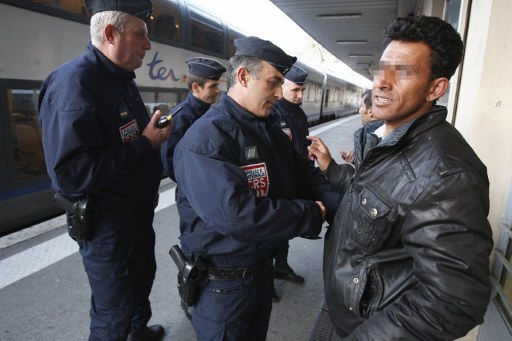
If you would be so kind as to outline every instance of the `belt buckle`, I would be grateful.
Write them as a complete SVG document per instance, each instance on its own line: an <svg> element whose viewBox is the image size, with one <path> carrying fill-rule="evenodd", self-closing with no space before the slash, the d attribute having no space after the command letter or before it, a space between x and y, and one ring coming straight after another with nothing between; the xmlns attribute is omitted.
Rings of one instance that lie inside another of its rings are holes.
<svg viewBox="0 0 512 341"><path fill-rule="evenodd" d="M245 267L242 274L242 278L245 278L246 272L248 267Z"/></svg>

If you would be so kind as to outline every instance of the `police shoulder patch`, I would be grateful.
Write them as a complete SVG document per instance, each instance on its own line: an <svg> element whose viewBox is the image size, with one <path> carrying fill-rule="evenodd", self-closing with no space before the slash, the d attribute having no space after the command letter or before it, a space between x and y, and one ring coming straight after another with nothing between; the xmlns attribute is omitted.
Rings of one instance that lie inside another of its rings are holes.
<svg viewBox="0 0 512 341"><path fill-rule="evenodd" d="M120 133L121 137L123 143L128 143L130 142L140 135L139 129L137 123L135 119L134 119L119 128Z"/></svg>
<svg viewBox="0 0 512 341"><path fill-rule="evenodd" d="M246 165L241 167L244 171L247 178L248 183L248 187L256 190L257 197L266 197L268 194L270 184L269 179L267 168L265 163L258 163L256 164Z"/></svg>

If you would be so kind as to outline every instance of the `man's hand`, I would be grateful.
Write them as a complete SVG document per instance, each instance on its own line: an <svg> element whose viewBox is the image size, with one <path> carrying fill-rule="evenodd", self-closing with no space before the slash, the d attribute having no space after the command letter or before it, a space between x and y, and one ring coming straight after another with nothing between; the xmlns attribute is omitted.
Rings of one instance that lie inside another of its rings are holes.
<svg viewBox="0 0 512 341"><path fill-rule="evenodd" d="M313 136L308 136L306 137L310 142L311 140L311 144L308 148L308 152L310 160L316 160L321 171L325 171L330 163L332 158L328 148L327 147L320 138Z"/></svg>
<svg viewBox="0 0 512 341"><path fill-rule="evenodd" d="M144 130L142 134L149 140L153 149L159 146L167 140L172 130L173 126L172 121L165 127L159 129L156 125L159 119L162 115L161 111L157 110L153 115L149 123Z"/></svg>
<svg viewBox="0 0 512 341"><path fill-rule="evenodd" d="M343 160L348 163L354 164L354 158L353 151L346 152L342 151L340 151L340 155Z"/></svg>

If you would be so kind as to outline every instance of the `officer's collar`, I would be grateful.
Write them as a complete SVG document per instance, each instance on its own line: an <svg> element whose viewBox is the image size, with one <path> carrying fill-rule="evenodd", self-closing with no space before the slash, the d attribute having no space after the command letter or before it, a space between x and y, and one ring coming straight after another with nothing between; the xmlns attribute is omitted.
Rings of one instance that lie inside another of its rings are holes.
<svg viewBox="0 0 512 341"><path fill-rule="evenodd" d="M97 60L99 64L100 64L105 68L107 72L111 73L112 76L119 79L120 81L124 81L129 82L135 78L135 72L130 72L125 70L121 68L115 64L109 59L98 49L90 42L87 47L88 52L93 54Z"/></svg>
<svg viewBox="0 0 512 341"><path fill-rule="evenodd" d="M233 98L228 95L224 93L222 94L221 95L221 101L223 101L229 106L233 109L233 113L238 114L236 115L243 119L250 122L264 122L268 121L271 117L272 115L267 116L269 117L262 118L258 117L252 113L246 110L237 103Z"/></svg>
<svg viewBox="0 0 512 341"><path fill-rule="evenodd" d="M288 106L293 108L297 108L301 106L301 104L296 104L287 100L283 97L280 101L285 104L288 105Z"/></svg>
<svg viewBox="0 0 512 341"><path fill-rule="evenodd" d="M206 112L210 107L211 106L210 104L203 101L194 96L190 91L187 96L187 101L192 108L192 109L201 113L202 114Z"/></svg>

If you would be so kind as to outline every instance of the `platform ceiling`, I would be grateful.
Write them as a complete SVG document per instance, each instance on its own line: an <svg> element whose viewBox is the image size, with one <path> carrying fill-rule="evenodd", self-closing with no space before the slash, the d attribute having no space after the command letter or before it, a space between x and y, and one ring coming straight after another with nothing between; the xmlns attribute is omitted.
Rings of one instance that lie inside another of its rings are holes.
<svg viewBox="0 0 512 341"><path fill-rule="evenodd" d="M270 0L305 31L331 53L354 70L369 79L370 75L370 69L378 63L382 52L381 43L383 30L395 17L413 15L417 10L420 0Z"/></svg>

